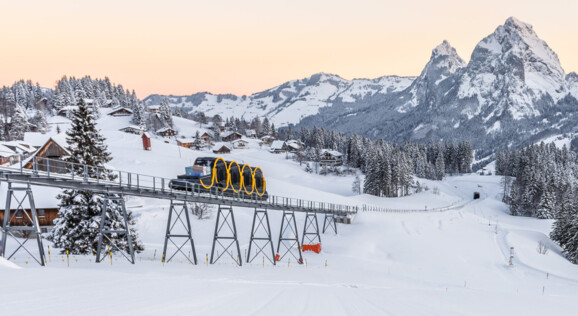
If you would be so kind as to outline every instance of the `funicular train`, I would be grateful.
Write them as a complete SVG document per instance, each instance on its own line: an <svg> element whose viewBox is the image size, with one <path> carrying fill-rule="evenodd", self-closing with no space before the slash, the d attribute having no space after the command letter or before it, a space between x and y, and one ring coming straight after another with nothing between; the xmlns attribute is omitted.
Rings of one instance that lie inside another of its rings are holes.
<svg viewBox="0 0 578 316"><path fill-rule="evenodd" d="M179 175L174 179L169 182L169 187L176 190L182 190L217 193L229 196L236 196L248 199L259 200L267 200L266 183L262 170L258 167L252 167L246 164L240 164L235 161L226 161L222 158L210 157L200 157L195 160L193 166L185 167L185 175Z"/></svg>

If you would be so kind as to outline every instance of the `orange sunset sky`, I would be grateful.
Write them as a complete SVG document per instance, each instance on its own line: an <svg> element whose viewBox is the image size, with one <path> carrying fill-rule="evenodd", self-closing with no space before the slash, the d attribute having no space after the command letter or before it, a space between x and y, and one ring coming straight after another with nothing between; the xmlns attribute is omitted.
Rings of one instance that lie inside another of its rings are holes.
<svg viewBox="0 0 578 316"><path fill-rule="evenodd" d="M289 80L303 78L318 72L334 73L346 78L373 78L385 75L417 76L430 57L431 50L446 38L466 61L477 43L511 16L533 25L536 32L557 53L566 72L578 71L578 1L570 0L535 1L531 0L442 1L332 0L253 1L115 0L84 1L74 0L38 0L16 1L7 0L0 7L0 86L9 85L20 79L29 79L46 87L54 87L54 82L64 75L75 76L109 77L112 81L136 92L141 99L152 93L180 95L203 91L218 93L250 94L270 88Z"/></svg>

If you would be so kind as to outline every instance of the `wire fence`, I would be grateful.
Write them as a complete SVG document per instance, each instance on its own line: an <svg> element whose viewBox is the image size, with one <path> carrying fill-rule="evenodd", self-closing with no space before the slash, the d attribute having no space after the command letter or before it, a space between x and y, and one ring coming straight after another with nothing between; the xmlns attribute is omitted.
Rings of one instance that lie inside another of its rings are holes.
<svg viewBox="0 0 578 316"><path fill-rule="evenodd" d="M375 206L367 205L364 204L360 209L363 212L389 213L417 213L442 212L459 209L463 208L470 201L464 201L463 199L458 201L454 202L449 205L441 207L435 208L427 208L427 206L422 209L394 209Z"/></svg>

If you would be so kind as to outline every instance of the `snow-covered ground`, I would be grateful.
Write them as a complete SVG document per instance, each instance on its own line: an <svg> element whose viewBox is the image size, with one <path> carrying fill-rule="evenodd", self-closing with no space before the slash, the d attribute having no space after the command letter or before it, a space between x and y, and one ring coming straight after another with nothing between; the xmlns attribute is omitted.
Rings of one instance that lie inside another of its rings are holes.
<svg viewBox="0 0 578 316"><path fill-rule="evenodd" d="M285 259L275 267L258 257L253 263L239 267L225 256L215 265L206 265L206 256L210 251L215 222L214 212L209 220L193 220L192 224L199 265L190 265L183 256L164 264L159 260L166 227L168 201L127 197L127 205L138 217L137 229L146 247L133 266L117 255L97 265L92 256L71 256L69 268L65 258L52 249L50 260L45 268L31 262L26 253L20 251L10 263L0 258L0 281L3 286L0 315L101 315L107 313L117 315L272 315L575 315L578 305L578 267L566 261L548 237L552 221L509 216L506 206L501 202L499 177L472 175L449 177L440 183L419 179L431 190L403 198L380 198L364 195L354 196L351 192L352 177L321 176L304 172L302 167L281 155L270 154L252 142L253 149L233 151L227 158L263 167L270 194L336 203L377 205L393 209L431 209L457 203L467 202L463 208L444 212L387 213L363 212L358 214L351 225L338 224L338 234L328 233L321 235L323 250L320 254L305 252L306 265L298 265ZM115 168L171 178L198 156L210 154L177 147L173 142L166 143L161 139L153 139L152 151L144 151L139 136L116 132L128 119L105 117L98 122L115 159L109 164ZM248 248L253 210L236 207L235 214L242 254ZM279 233L281 215L278 211L269 211L275 246ZM546 255L539 254L537 248L540 240L550 248ZM303 229L304 214L297 215L299 232ZM514 247L513 265L509 266L510 247ZM481 192L481 200L472 200L473 191ZM15 241L9 240L9 249L15 247ZM177 120L178 125L189 124L183 120ZM432 193L437 186L439 194Z"/></svg>

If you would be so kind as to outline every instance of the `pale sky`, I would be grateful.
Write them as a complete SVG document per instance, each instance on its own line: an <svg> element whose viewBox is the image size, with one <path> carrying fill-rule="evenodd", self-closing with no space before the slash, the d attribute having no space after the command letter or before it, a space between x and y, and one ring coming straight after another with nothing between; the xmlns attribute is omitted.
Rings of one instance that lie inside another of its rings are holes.
<svg viewBox="0 0 578 316"><path fill-rule="evenodd" d="M578 1L572 0L501 0L467 1L311 0L276 1L272 0L224 0L206 1L184 0L106 0L92 1L70 0L6 0L0 7L0 86L9 85L20 79L28 79L50 88L64 75L80 77L86 75L96 78L107 76L114 82L135 91L141 99L153 93L181 95L204 91L219 93L250 94L274 87L286 81L303 78L319 72L333 73L347 79L379 77L385 75L415 76L419 74L431 55L431 50L445 39L456 48L461 57L467 62L476 44L512 15L532 25L535 31L557 53L565 72L578 71Z"/></svg>

